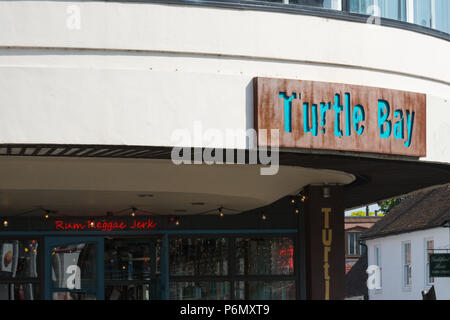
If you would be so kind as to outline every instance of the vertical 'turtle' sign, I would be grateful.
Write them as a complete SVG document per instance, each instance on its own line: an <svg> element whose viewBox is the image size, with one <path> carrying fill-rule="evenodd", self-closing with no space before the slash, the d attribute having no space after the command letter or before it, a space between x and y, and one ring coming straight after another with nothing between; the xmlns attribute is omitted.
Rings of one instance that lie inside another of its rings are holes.
<svg viewBox="0 0 450 320"><path fill-rule="evenodd" d="M321 210L323 214L324 224L324 228L322 231L322 242L324 250L324 262L323 266L324 272L325 289L325 293L324 300L330 300L330 272L329 274L330 265L329 256L331 251L331 247L333 239L332 230L330 226L330 218L331 208L322 208Z"/></svg>
<svg viewBox="0 0 450 320"><path fill-rule="evenodd" d="M304 189L306 197L304 212L305 261L306 287L306 295L307 299L316 300L337 300L344 299L345 295L345 241L343 195L343 188L339 186L329 186L330 192L330 197L324 198L322 187L318 186L309 186Z"/></svg>

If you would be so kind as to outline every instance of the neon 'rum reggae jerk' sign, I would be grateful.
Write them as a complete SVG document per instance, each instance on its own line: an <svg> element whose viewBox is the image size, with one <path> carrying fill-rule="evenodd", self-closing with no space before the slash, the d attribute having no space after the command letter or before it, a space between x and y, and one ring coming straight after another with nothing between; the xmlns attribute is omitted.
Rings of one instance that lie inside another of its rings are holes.
<svg viewBox="0 0 450 320"><path fill-rule="evenodd" d="M426 95L422 94L388 89L334 83L266 78L254 78L254 114L255 126L258 130L265 129L278 129L280 136L279 146L289 148L319 149L389 154L416 157L426 157ZM267 145L271 145L270 134L268 134Z"/></svg>
<svg viewBox="0 0 450 320"><path fill-rule="evenodd" d="M63 219L55 219L54 224L55 230L60 231L130 231L143 231L155 229L158 225L157 221L149 218L135 219L114 219L114 220L102 218L95 219L79 219L75 220Z"/></svg>

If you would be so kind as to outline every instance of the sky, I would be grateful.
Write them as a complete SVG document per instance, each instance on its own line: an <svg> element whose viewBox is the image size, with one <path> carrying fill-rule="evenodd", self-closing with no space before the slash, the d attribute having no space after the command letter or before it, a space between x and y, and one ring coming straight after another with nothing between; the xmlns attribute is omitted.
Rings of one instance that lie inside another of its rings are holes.
<svg viewBox="0 0 450 320"><path fill-rule="evenodd" d="M359 211L365 211L366 209L365 205L364 207L359 208L351 210L345 212L346 217L347 216L354 212ZM369 212L373 212L380 209L380 207L375 203L376 204L369 205Z"/></svg>

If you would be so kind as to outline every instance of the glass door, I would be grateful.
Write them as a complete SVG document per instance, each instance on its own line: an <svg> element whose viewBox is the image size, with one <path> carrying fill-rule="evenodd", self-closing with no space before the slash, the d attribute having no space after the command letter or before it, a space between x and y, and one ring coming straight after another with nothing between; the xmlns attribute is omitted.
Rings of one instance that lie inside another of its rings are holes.
<svg viewBox="0 0 450 320"><path fill-rule="evenodd" d="M45 240L45 299L52 300L104 300L104 239L101 237L47 237Z"/></svg>

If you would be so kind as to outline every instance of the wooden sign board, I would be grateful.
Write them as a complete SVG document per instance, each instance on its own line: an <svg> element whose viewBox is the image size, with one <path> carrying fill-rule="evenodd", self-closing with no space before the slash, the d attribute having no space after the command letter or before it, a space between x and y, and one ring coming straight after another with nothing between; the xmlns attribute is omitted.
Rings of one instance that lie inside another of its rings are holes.
<svg viewBox="0 0 450 320"><path fill-rule="evenodd" d="M429 264L430 272L430 276L433 277L450 277L450 253L445 253L447 254L431 254L430 257L430 266Z"/></svg>
<svg viewBox="0 0 450 320"><path fill-rule="evenodd" d="M426 157L426 95L403 91L345 84L310 81L267 78L254 78L254 114L255 128L259 131L263 129L268 129L266 145L259 142L259 146L269 146L274 145L270 136L270 129L279 130L279 147L291 148L333 150L396 155L414 157Z"/></svg>

